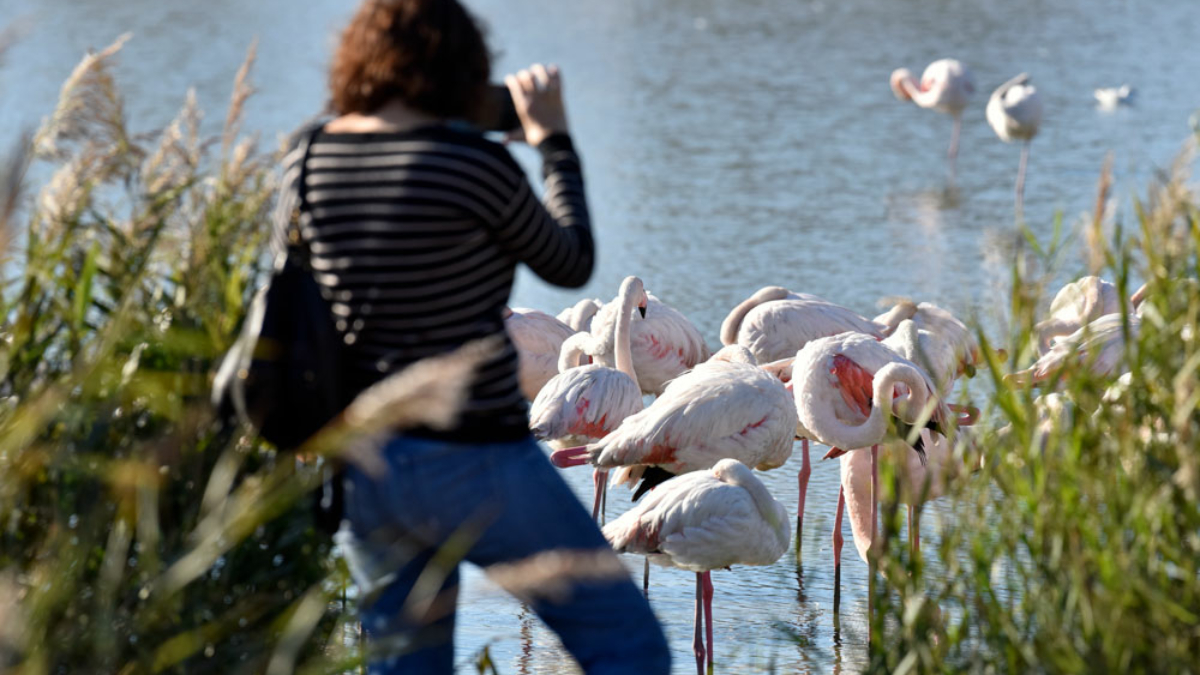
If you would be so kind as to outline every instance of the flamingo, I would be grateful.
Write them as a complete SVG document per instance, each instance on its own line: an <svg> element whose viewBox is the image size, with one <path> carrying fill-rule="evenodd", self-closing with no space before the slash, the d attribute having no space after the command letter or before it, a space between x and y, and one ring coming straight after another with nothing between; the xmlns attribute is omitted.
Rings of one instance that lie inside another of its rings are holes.
<svg viewBox="0 0 1200 675"><path fill-rule="evenodd" d="M522 392L529 401L535 400L540 390L558 373L559 354L565 340L575 333L570 327L549 314L534 309L520 308L505 308L504 325L518 353L518 378Z"/></svg>
<svg viewBox="0 0 1200 675"><path fill-rule="evenodd" d="M885 324L892 331L905 319L911 319L919 330L932 333L952 348L957 360L957 370L955 376L965 373L972 375L976 366L982 363L982 354L974 333L960 320L948 311L932 303L924 302L916 304L909 300L902 300L892 310L875 318L876 322Z"/></svg>
<svg viewBox="0 0 1200 675"><path fill-rule="evenodd" d="M601 300L587 298L579 300L576 304L561 311L557 316L558 320L568 325L576 332L590 332L592 321L595 315L604 304Z"/></svg>
<svg viewBox="0 0 1200 675"><path fill-rule="evenodd" d="M565 341L559 363L560 373L550 380L534 400L530 412L530 428L534 436L560 447L585 443L604 437L613 430L627 417L641 410L643 405L630 350L631 315L635 308L644 312L647 300L641 281L635 277L629 277L622 284L617 300L626 310L618 314L614 335L616 369L596 364L578 366L579 357L587 351L587 343L596 340L588 333L578 333ZM604 505L608 472L597 471L594 476L595 490L593 517L599 521Z"/></svg>
<svg viewBox="0 0 1200 675"><path fill-rule="evenodd" d="M935 386L920 368L868 335L853 333L813 340L795 356L792 381L799 420L813 438L833 448L825 457L836 457L856 449L870 448L872 472L872 514L877 513L877 477L876 466L879 443L890 436L887 422L895 412L898 437L903 440L910 436L910 425L921 423L940 432L949 412L937 399ZM919 433L913 448L924 462L924 445ZM840 567L835 566L835 582L840 588ZM837 517L840 521L843 499L840 494ZM906 393L898 398L895 392L901 384ZM835 612L839 594L835 591Z"/></svg>
<svg viewBox="0 0 1200 675"><path fill-rule="evenodd" d="M633 499L673 475L711 468L721 459L733 458L762 471L782 466L790 456L798 415L791 395L777 377L757 367L750 352L736 345L721 349L714 357L670 382L662 394L643 410L624 419L615 431L588 445L553 452L552 459L560 468L590 463L602 469L623 468L615 479L618 484L633 484L642 479ZM647 471L654 466L661 471Z"/></svg>
<svg viewBox="0 0 1200 675"><path fill-rule="evenodd" d="M953 176L961 127L961 117L975 91L974 79L970 70L957 59L940 59L927 66L918 85L911 71L904 68L893 71L890 78L891 89L899 100L911 100L920 107L952 115L953 127L950 146L947 154L951 176Z"/></svg>
<svg viewBox="0 0 1200 675"><path fill-rule="evenodd" d="M956 458L951 443L944 435L922 428L921 433L925 450L924 463L906 443L892 442L883 444L883 456L899 464L896 474L898 482L897 500L907 506L910 545L914 553L919 552L919 509L924 503L935 500L944 494L950 481L966 472L967 466L960 458ZM860 557L864 562L870 562L869 551L879 548L872 519L872 479L870 454L861 452L849 452L840 456L840 491L833 535L835 578L840 579L840 563L843 538L841 533L843 509L849 512L853 540Z"/></svg>
<svg viewBox="0 0 1200 675"><path fill-rule="evenodd" d="M693 644L700 675L714 663L711 570L736 565L770 565L779 559L790 545L790 528L787 511L745 465L729 457L718 462L708 471L699 471L674 478L660 485L642 502L604 528L604 535L618 552L646 554L657 563L696 572L695 626ZM706 623L705 637L701 635L701 623Z"/></svg>
<svg viewBox="0 0 1200 675"><path fill-rule="evenodd" d="M760 363L774 362L792 356L810 340L839 334L848 331L862 332L880 338L889 330L885 325L865 318L849 309L811 295L793 293L781 287L765 287L733 309L723 322L721 330L721 340L725 345L739 344L748 348Z"/></svg>
<svg viewBox="0 0 1200 675"><path fill-rule="evenodd" d="M1018 140L1023 142L1016 185L1016 205L1018 217L1023 216L1023 193L1030 143L1038 132L1043 112L1043 104L1035 87L1029 84L1029 74L1023 73L1000 85L992 94L986 108L986 117L989 124L1001 140L1007 143Z"/></svg>
<svg viewBox="0 0 1200 675"><path fill-rule="evenodd" d="M1140 319L1136 314L1128 316L1118 313L1103 316L1085 325L1075 332L1056 341L1049 351L1028 368L1005 376L1005 381L1019 386L1038 385L1057 379L1064 368L1071 364L1083 364L1095 375L1103 377L1115 374L1121 364L1125 346L1125 322L1128 321L1130 339L1136 340L1140 327Z"/></svg>
<svg viewBox="0 0 1200 675"><path fill-rule="evenodd" d="M1095 276L1085 276L1077 281L1067 284L1056 294L1049 308L1050 317L1038 323L1035 328L1038 340L1039 353L1046 354L1050 349L1052 339L1073 333L1088 323L1105 315L1121 312L1121 303L1116 287L1110 282ZM1140 299L1136 292L1133 297Z"/></svg>
<svg viewBox="0 0 1200 675"><path fill-rule="evenodd" d="M631 346L634 367L642 392L657 395L662 392L668 381L709 358L710 352L700 332L682 313L648 293L648 304L644 319L635 323L631 335ZM611 342L617 316L624 308L615 302L609 302L598 311L592 320L591 333L601 339L597 344L610 345L594 353L589 352L596 362L610 367L614 366Z"/></svg>
<svg viewBox="0 0 1200 675"><path fill-rule="evenodd" d="M908 360L923 366L936 385L938 394L944 399L949 395L959 371L960 360L951 343L932 331L920 328L914 320L909 319L901 322L888 338L882 342L896 353Z"/></svg>

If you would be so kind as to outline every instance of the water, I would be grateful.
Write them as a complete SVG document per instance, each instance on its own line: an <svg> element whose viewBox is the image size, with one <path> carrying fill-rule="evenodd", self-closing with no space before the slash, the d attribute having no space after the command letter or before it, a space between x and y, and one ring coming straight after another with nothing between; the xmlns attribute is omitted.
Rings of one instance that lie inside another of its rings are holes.
<svg viewBox="0 0 1200 675"><path fill-rule="evenodd" d="M1187 118L1200 104L1200 7L1192 0L1012 0L1000 4L983 0L744 0L718 3L712 0L473 0L471 7L488 22L501 73L536 60L556 61L564 70L570 118L584 160L600 250L599 268L585 294L610 299L623 276L636 272L651 290L689 315L716 347L718 326L728 308L762 285L777 284L827 297L870 314L882 296L906 295L995 321L1013 223L1013 186L1019 149L999 142L983 120L986 95L1013 74L1030 72L1045 101L1046 117L1032 150L1025 208L1033 230L1047 234L1056 211L1073 227L1093 203L1095 182L1105 155L1112 151L1121 202L1171 162L1188 134ZM184 3L141 0L6 0L0 7L0 26L21 19L26 33L0 67L0 142L47 114L62 82L86 47L101 48L127 30L135 35L122 54L118 73L136 129L165 125L194 85L213 130L220 124L234 73L252 39L258 36L257 95L249 107L247 125L269 144L322 106L325 66L336 32L356 3L340 0ZM848 672L864 662L866 567L846 548L842 620L837 631L831 613L830 531L837 484L836 466L817 462L809 487L803 591L789 556L773 566L715 573L717 664L723 672ZM528 613L472 572L465 576L458 635L462 662L487 644L502 673L563 673L574 669L555 641ZM904 65L917 72L944 55L961 59L973 69L980 92L964 119L956 189L949 189L943 159L950 133L949 118L894 100L886 84L891 70ZM650 599L666 628L680 673L691 672L692 575L655 569ZM551 288L524 273L512 303L556 312L581 294ZM1111 112L1096 111L1090 90L1125 82L1137 88L1136 105ZM797 459L763 478L779 499L795 509ZM932 545L942 508L926 508L922 536ZM582 498L591 499L587 471L567 472ZM628 501L616 490L608 514L613 518ZM533 172L536 155L520 150L519 157ZM1083 268L1074 257L1067 273Z"/></svg>

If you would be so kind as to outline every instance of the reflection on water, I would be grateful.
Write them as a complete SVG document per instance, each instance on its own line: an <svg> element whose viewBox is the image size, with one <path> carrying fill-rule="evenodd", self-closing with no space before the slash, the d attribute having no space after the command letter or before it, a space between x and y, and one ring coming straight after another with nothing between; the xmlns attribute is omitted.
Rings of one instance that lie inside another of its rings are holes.
<svg viewBox="0 0 1200 675"><path fill-rule="evenodd" d="M599 241L599 269L591 285L575 293L547 287L523 272L513 304L555 311L582 296L611 297L623 276L637 272L652 291L689 315L716 346L718 327L728 309L762 285L777 284L823 296L872 315L881 296L903 296L936 302L998 331L1015 243L1013 185L1019 149L999 142L983 120L990 90L1021 70L1032 74L1045 101L1046 117L1032 150L1025 206L1031 229L1046 237L1058 210L1069 228L1091 204L1102 158L1114 151L1115 195L1127 195L1177 153L1199 100L1189 83L1200 68L1200 22L1194 0L1034 0L937 2L933 0L607 0L467 0L487 22L501 73L540 59L562 64L572 123L583 155ZM0 67L0 128L14 132L35 123L50 109L59 86L86 48L106 45L122 32L133 31L118 71L136 127L166 124L194 85L211 129L219 125L234 73L253 37L261 39L248 124L270 142L322 106L325 63L333 34L355 4L347 0L166 2L145 0L3 0L0 25L28 15L33 26ZM837 463L817 461L809 487L802 578L791 555L772 566L714 573L717 667L725 672L853 672L864 664L867 569L847 545L839 620L830 614L833 589L830 534L838 484ZM556 641L529 613L470 569L464 577L458 635L461 662L487 645L501 672L544 673L576 672ZM894 100L887 83L893 67L920 68L943 55L961 59L974 70L979 92L965 115L954 185L948 183L945 160L950 118ZM656 570L650 597L675 651L677 672L690 672L693 576L678 570ZM1126 81L1138 89L1138 105L1109 112L1095 110L1091 89ZM798 460L763 477L775 496L795 509ZM933 552L942 506L926 508L922 535ZM565 472L578 495L591 495L587 471ZM627 493L612 492L610 519L628 507ZM641 558L627 560L633 578L641 576ZM534 153L522 150L518 157L534 170Z"/></svg>

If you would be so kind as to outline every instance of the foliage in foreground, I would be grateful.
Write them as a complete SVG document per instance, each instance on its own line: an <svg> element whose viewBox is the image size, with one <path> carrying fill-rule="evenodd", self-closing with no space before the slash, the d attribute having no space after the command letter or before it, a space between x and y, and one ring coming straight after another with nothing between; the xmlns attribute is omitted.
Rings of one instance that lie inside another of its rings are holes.
<svg viewBox="0 0 1200 675"><path fill-rule="evenodd" d="M190 93L178 117L160 133L138 136L128 129L109 65L121 42L84 59L64 86L58 108L0 171L0 229L5 235L0 388L0 670L25 674L72 672L292 672L295 666L328 669L354 654L336 618L343 578L300 495L312 485L315 473L269 451L238 430L221 430L207 404L212 361L230 345L249 294L260 280L260 264L274 185L275 157L257 154L253 140L239 136L239 123L252 53L239 73L221 138L200 138L200 114ZM29 159L54 174L26 208L17 208L17 192Z"/></svg>
<svg viewBox="0 0 1200 675"><path fill-rule="evenodd" d="M1159 179L1135 205L1133 225L1107 222L1103 216L1110 180L1103 174L1095 219L1083 227L1089 272L1113 280L1128 305L1134 275L1150 282L1140 327L1126 319L1122 364L1116 375L1092 375L1086 360L1063 371L1057 385L1041 392L1006 384L1001 377L1036 358L1031 337L1048 286L1067 249L1056 228L1055 240L1044 246L1027 233L1014 256L1010 336L1005 347L1012 363L990 362L994 388L985 417L999 422L976 432L973 443L986 456L986 465L960 488L938 547L921 550L939 564L935 574L910 556L900 536L898 509L883 509L892 544L881 564L890 579L874 596L885 611L873 620L872 671L927 672L1165 673L1196 672L1200 659L1200 418L1200 345L1196 341L1200 318L1200 197L1186 182L1190 147L1169 176ZM1038 394L1060 391L1064 405L1057 408Z"/></svg>

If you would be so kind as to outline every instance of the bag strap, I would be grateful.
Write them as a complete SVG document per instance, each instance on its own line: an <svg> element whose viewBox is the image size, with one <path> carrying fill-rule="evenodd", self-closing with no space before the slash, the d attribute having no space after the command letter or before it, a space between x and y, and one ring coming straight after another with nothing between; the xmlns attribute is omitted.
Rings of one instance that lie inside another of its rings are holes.
<svg viewBox="0 0 1200 675"><path fill-rule="evenodd" d="M297 204L293 215L289 217L287 229L287 248L289 257L294 255L308 268L310 252L302 234L302 227L311 221L311 214L307 198L307 187L308 167L311 151L311 147L316 137L324 128L324 123L316 125L310 130L302 135L298 149L302 149L297 187Z"/></svg>

